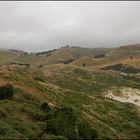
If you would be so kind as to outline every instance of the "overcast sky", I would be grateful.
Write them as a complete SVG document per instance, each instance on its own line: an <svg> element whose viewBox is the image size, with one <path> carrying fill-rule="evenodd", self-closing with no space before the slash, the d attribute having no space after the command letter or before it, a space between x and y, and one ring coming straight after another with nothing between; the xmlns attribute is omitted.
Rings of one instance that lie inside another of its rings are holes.
<svg viewBox="0 0 140 140"><path fill-rule="evenodd" d="M0 47L19 49L27 51L40 51L58 48L67 44L71 46L93 47L117 47L121 45L130 44L140 43L140 2L136 1L123 2L119 1L115 2L105 2L101 1L97 2L92 1L74 2L67 1L63 2L50 1L34 2L21 2L8 1L4 2L0 1Z"/></svg>

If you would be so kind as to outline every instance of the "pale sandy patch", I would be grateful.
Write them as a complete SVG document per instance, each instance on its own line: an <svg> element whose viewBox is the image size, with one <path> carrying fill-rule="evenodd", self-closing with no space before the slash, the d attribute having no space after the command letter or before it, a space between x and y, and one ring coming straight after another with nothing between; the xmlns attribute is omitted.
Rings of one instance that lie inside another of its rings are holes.
<svg viewBox="0 0 140 140"><path fill-rule="evenodd" d="M120 91L121 95L120 93L119 96L113 94L113 91L109 90L107 94L106 93L105 98L108 98L116 100L122 102L126 102L134 104L140 107L140 90L136 89L128 88L121 88Z"/></svg>

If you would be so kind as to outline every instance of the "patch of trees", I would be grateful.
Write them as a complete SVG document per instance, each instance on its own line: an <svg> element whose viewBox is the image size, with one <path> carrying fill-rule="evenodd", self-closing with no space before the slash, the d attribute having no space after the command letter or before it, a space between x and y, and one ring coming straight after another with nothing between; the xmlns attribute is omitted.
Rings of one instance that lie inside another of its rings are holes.
<svg viewBox="0 0 140 140"><path fill-rule="evenodd" d="M103 58L107 56L105 54L101 54L94 57L95 58Z"/></svg>
<svg viewBox="0 0 140 140"><path fill-rule="evenodd" d="M119 63L119 64L107 66L104 68L101 69L104 70L108 70L112 69L113 70L122 72L130 74L130 73L133 74L140 73L140 69L138 68L132 67L134 66L130 66L123 64Z"/></svg>
<svg viewBox="0 0 140 140"><path fill-rule="evenodd" d="M68 45L64 45L66 46L62 46L61 48L69 48L71 46Z"/></svg>
<svg viewBox="0 0 140 140"><path fill-rule="evenodd" d="M80 59L80 56L78 55L77 54L76 58L71 59L63 61L63 64L68 64L76 60Z"/></svg>
<svg viewBox="0 0 140 140"><path fill-rule="evenodd" d="M64 64L68 64L76 60L77 59L71 59L63 61Z"/></svg>
<svg viewBox="0 0 140 140"><path fill-rule="evenodd" d="M43 66L44 65L39 65L38 68L42 68Z"/></svg>
<svg viewBox="0 0 140 140"><path fill-rule="evenodd" d="M28 52L24 52L23 56L24 55L28 55Z"/></svg>
<svg viewBox="0 0 140 140"><path fill-rule="evenodd" d="M86 65L86 63L83 63L82 66L85 67Z"/></svg>
<svg viewBox="0 0 140 140"><path fill-rule="evenodd" d="M29 67L30 65L31 64L24 63L12 62L11 61L10 65L14 64L22 66L26 66Z"/></svg>
<svg viewBox="0 0 140 140"><path fill-rule="evenodd" d="M51 109L47 102L41 104L41 109L44 111L50 111Z"/></svg>
<svg viewBox="0 0 140 140"><path fill-rule="evenodd" d="M45 82L44 78L41 76L36 76L34 77L33 78L33 79L41 82Z"/></svg>
<svg viewBox="0 0 140 140"><path fill-rule="evenodd" d="M11 84L7 84L0 87L0 99L9 99L13 97L14 93L14 88Z"/></svg>
<svg viewBox="0 0 140 140"><path fill-rule="evenodd" d="M9 50L11 51L19 53L19 52L23 54L25 53L28 54L28 53L21 50L11 49Z"/></svg>
<svg viewBox="0 0 140 140"><path fill-rule="evenodd" d="M98 134L96 130L97 129L92 128L90 124L88 122L84 121L82 121L78 122L78 125L77 125L79 137L83 139L93 139L91 140L96 139L98 138Z"/></svg>
<svg viewBox="0 0 140 140"><path fill-rule="evenodd" d="M46 133L52 134L57 136L60 135L69 139L94 139L98 138L98 134L96 130L86 121L81 119L81 117L77 115L76 111L71 107L64 107L60 109L58 109L53 112L51 111L48 113L47 114L46 120L47 124L46 129ZM46 107L48 108L45 104L42 106Z"/></svg>
<svg viewBox="0 0 140 140"><path fill-rule="evenodd" d="M41 52L36 53L36 55L41 55L46 54L46 56L51 56L49 55L57 49L54 49L52 50Z"/></svg>

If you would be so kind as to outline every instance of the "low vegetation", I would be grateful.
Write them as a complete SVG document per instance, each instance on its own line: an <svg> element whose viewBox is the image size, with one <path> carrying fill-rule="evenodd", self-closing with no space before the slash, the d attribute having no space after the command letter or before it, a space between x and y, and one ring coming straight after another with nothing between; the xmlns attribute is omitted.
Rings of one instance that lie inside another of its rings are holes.
<svg viewBox="0 0 140 140"><path fill-rule="evenodd" d="M0 87L0 99L8 99L12 98L14 93L14 89L12 85L11 84L7 84Z"/></svg>
<svg viewBox="0 0 140 140"><path fill-rule="evenodd" d="M14 64L17 65L25 66L29 67L30 65L31 64L17 62L11 62L10 65Z"/></svg>
<svg viewBox="0 0 140 140"><path fill-rule="evenodd" d="M54 113L50 115L52 116L48 116L46 131L52 134L57 135L61 135L69 139L94 139L98 138L98 136L97 131L93 128L92 127L89 123L84 120L79 120L79 118L77 116L75 111L70 107L65 107L60 109L59 109L54 112Z"/></svg>
<svg viewBox="0 0 140 140"><path fill-rule="evenodd" d="M140 69L138 68L137 68L123 64L119 63L121 64L111 65L101 69L105 70L109 70L112 69L113 70L122 72L130 74L135 74L140 73Z"/></svg>

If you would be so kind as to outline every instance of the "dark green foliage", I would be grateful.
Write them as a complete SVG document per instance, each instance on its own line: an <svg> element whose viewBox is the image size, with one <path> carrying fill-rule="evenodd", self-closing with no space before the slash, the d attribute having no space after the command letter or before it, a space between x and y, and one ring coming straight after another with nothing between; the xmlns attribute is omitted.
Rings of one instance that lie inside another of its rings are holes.
<svg viewBox="0 0 140 140"><path fill-rule="evenodd" d="M36 55L41 55L46 54L46 56L50 56L52 52L53 52L57 49L54 49L52 50L41 52L36 53Z"/></svg>
<svg viewBox="0 0 140 140"><path fill-rule="evenodd" d="M12 129L14 129L15 130L27 138L32 138L36 136L36 134L40 132L40 130L38 126L33 124L34 123L29 123L21 121L16 118L12 118L12 123L11 121Z"/></svg>
<svg viewBox="0 0 140 140"><path fill-rule="evenodd" d="M41 77L38 76L34 77L34 79L35 80L39 81L44 82L44 79Z"/></svg>
<svg viewBox="0 0 140 140"><path fill-rule="evenodd" d="M56 135L61 135L68 138L69 139L94 139L98 137L96 130L91 127L89 123L88 123L83 120L81 121L77 120L80 118L76 115L78 114L72 109L74 108L69 107L65 107L63 108L58 110L53 113L54 114L49 114L49 116L48 118L46 132Z"/></svg>
<svg viewBox="0 0 140 140"><path fill-rule="evenodd" d="M122 72L130 74L129 73L135 74L136 73L140 73L140 69L138 68L137 68L130 66L126 65L119 63L121 64L111 65L101 69L106 70L112 69L113 70Z"/></svg>
<svg viewBox="0 0 140 140"><path fill-rule="evenodd" d="M24 138L25 140L25 137L21 134L17 132L17 131L12 128L7 124L4 122L0 122L0 139L12 139L16 138L17 139L23 139Z"/></svg>
<svg viewBox="0 0 140 140"><path fill-rule="evenodd" d="M27 114L29 118L33 119L31 120L41 121L45 120L45 114L40 110L41 109L34 106L36 105L28 105L30 104L26 105L23 107L21 109L22 112Z"/></svg>
<svg viewBox="0 0 140 140"><path fill-rule="evenodd" d="M39 65L38 68L42 68L43 66L44 65Z"/></svg>
<svg viewBox="0 0 140 140"><path fill-rule="evenodd" d="M10 65L14 64L22 66L26 66L29 67L30 65L30 64L18 62L11 62Z"/></svg>
<svg viewBox="0 0 140 140"><path fill-rule="evenodd" d="M103 58L107 55L103 54L101 54L94 57L95 58Z"/></svg>
<svg viewBox="0 0 140 140"><path fill-rule="evenodd" d="M6 84L8 85L4 85L0 87L0 99L9 99L13 96L14 92L14 89L12 85L10 84Z"/></svg>
<svg viewBox="0 0 140 140"><path fill-rule="evenodd" d="M84 63L81 65L84 67L87 65Z"/></svg>
<svg viewBox="0 0 140 140"><path fill-rule="evenodd" d="M52 134L65 136L66 137L70 139L77 139L78 137L78 136L75 130L76 121L77 117L76 119L76 115L75 113L71 107L64 107L64 108L57 110L54 114L52 118L47 121L47 126L46 131Z"/></svg>
<svg viewBox="0 0 140 140"><path fill-rule="evenodd" d="M74 59L71 59L63 61L64 64L68 64L76 60L78 58Z"/></svg>
<svg viewBox="0 0 140 140"><path fill-rule="evenodd" d="M52 140L69 140L65 137L60 135L55 136L57 135L49 135L45 133L41 138L41 139Z"/></svg>
<svg viewBox="0 0 140 140"><path fill-rule="evenodd" d="M6 117L8 113L3 109L0 108L0 119L5 118Z"/></svg>
<svg viewBox="0 0 140 140"><path fill-rule="evenodd" d="M98 137L98 135L96 129L92 128L88 122L84 121L80 122L79 122L77 126L78 126L78 131L80 138L87 139L97 139Z"/></svg>
<svg viewBox="0 0 140 140"><path fill-rule="evenodd" d="M41 104L41 109L44 111L50 111L51 108L50 107L46 101L45 103Z"/></svg>
<svg viewBox="0 0 140 140"><path fill-rule="evenodd" d="M54 113L56 112L52 110L48 112L45 118L46 120L50 120L50 119L54 118Z"/></svg>

